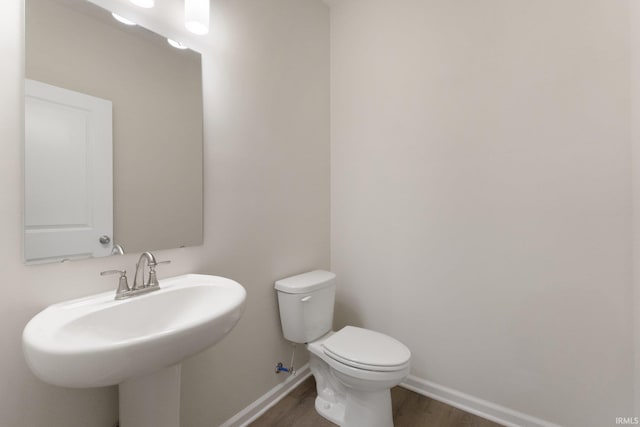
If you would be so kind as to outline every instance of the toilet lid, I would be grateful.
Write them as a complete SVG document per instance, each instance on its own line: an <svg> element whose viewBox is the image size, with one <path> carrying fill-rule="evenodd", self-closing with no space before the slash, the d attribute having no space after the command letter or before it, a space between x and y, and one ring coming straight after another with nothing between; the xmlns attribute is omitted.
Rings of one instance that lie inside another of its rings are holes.
<svg viewBox="0 0 640 427"><path fill-rule="evenodd" d="M381 333L361 328L350 326L346 326L325 340L322 345L325 354L342 363L357 368L376 371L393 371L402 369L409 364L411 353L407 347L395 339Z"/></svg>

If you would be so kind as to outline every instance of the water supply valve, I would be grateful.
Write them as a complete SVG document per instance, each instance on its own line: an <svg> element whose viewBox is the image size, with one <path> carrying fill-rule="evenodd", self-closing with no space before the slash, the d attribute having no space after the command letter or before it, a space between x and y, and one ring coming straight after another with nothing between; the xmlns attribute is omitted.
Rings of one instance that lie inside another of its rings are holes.
<svg viewBox="0 0 640 427"><path fill-rule="evenodd" d="M275 373L278 374L281 372L286 372L290 374L294 374L295 373L295 369L293 367L289 368L285 367L284 366L282 362L279 362L276 366Z"/></svg>
<svg viewBox="0 0 640 427"><path fill-rule="evenodd" d="M278 374L281 372L286 372L292 375L295 375L296 371L294 367L295 349L296 347L294 343L293 346L292 355L290 367L285 367L282 362L278 362L275 368L275 373Z"/></svg>

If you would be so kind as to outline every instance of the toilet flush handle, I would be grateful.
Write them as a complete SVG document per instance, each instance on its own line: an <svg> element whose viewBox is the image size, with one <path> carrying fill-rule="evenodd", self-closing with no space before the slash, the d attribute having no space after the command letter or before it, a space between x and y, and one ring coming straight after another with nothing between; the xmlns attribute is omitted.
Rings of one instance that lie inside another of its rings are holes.
<svg viewBox="0 0 640 427"><path fill-rule="evenodd" d="M310 300L311 300L312 296L310 295L306 296L302 298L301 297L301 302L306 302Z"/></svg>

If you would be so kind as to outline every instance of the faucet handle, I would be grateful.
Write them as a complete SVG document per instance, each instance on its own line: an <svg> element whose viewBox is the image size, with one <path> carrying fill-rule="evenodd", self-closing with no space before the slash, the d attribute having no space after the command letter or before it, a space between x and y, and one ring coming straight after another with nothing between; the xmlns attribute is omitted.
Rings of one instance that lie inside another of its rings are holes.
<svg viewBox="0 0 640 427"><path fill-rule="evenodd" d="M99 274L102 276L120 274L119 283L116 293L116 299L122 298L126 292L130 291L126 274L126 270L110 270L104 271Z"/></svg>
<svg viewBox="0 0 640 427"><path fill-rule="evenodd" d="M149 286L159 286L159 282L158 281L156 272L155 267L160 264L168 264L172 262L170 260L166 260L164 261L156 262L152 264L149 264L149 275L148 282L144 285Z"/></svg>
<svg viewBox="0 0 640 427"><path fill-rule="evenodd" d="M101 277L102 276L118 274L122 275L126 275L126 270L119 270L115 269L113 270L109 270L100 272Z"/></svg>

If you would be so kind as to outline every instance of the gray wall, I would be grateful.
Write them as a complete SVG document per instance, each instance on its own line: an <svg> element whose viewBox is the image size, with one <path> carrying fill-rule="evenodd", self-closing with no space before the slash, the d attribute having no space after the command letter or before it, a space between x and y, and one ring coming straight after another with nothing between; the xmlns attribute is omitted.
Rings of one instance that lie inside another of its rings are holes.
<svg viewBox="0 0 640 427"><path fill-rule="evenodd" d="M629 123L629 11L627 2L567 0L558 1L464 0L338 0L331 9L332 268L339 278L337 315L340 323L355 323L386 332L406 343L413 352L412 373L420 378L549 421L568 426L613 426L616 417L632 413L631 187Z"/></svg>
<svg viewBox="0 0 640 427"><path fill-rule="evenodd" d="M635 375L634 414L640 414L640 315L638 309L640 305L640 237L640 196L640 5L637 1L629 0L630 32L631 71L630 75L631 117L631 148L632 172L633 228L633 292L634 322L634 345Z"/></svg>
<svg viewBox="0 0 640 427"><path fill-rule="evenodd" d="M274 374L274 362L291 360L291 345L283 341L274 286L275 279L319 268L329 269L329 9L319 0L219 1L212 12L224 26L224 42L218 51L203 58L207 77L204 84L207 144L205 148L205 250L202 254L208 272L234 278L247 287L249 293L246 313L234 332L219 345L190 361L183 368L182 421L185 426L201 427L217 425L244 408L285 378ZM309 359L303 347L298 345L296 366L301 366Z"/></svg>
<svg viewBox="0 0 640 427"><path fill-rule="evenodd" d="M273 284L276 279L311 269L329 268L328 9L317 0L276 0L265 2L243 0L212 2L217 20L225 25L225 46L204 56L205 134L204 166L205 239L204 246L157 252L158 258L174 261L158 271L161 278L191 272L223 275L239 281L248 291L246 314L231 334L216 346L183 364L183 426L198 427L218 425L284 379L272 373L275 362L290 358L290 346L282 339ZM21 0L0 2L0 51L4 60L0 72L0 204L0 264L5 292L0 300L0 338L2 345L0 372L0 425L10 427L111 427L117 416L117 389L72 390L45 385L32 375L23 361L21 349L21 330L31 317L49 304L116 288L114 279L98 277L100 271L120 267L133 268L136 254L42 266L24 266L21 259L22 153L22 105L23 53Z"/></svg>

